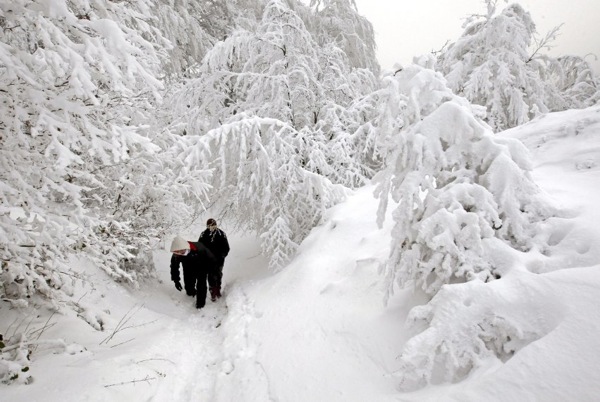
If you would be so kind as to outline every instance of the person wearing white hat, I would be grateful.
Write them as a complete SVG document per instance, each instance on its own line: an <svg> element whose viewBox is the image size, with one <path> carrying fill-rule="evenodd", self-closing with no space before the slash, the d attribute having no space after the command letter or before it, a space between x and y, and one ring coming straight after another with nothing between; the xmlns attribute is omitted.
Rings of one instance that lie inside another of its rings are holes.
<svg viewBox="0 0 600 402"><path fill-rule="evenodd" d="M179 266L183 265L183 276L186 293L190 296L196 296L196 308L200 309L205 305L207 290L207 275L216 268L217 260L211 251L201 243L188 241L177 235L171 243L170 251L173 253L170 265L171 280L174 282L175 286L178 291L182 290L180 279Z"/></svg>

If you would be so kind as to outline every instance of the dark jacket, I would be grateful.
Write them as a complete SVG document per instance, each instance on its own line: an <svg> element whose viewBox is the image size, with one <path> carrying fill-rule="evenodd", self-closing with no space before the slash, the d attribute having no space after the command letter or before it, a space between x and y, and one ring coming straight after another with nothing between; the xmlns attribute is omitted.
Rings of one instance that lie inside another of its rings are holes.
<svg viewBox="0 0 600 402"><path fill-rule="evenodd" d="M214 255L217 259L219 264L223 265L225 257L229 254L230 248L227 237L224 231L218 228L211 232L209 229L205 229L201 234L198 241L203 244L211 250Z"/></svg>
<svg viewBox="0 0 600 402"><path fill-rule="evenodd" d="M187 256L183 256L172 254L170 266L171 280L175 282L180 282L180 276L179 269L180 263L183 267L184 271L194 272L197 274L207 274L218 267L218 261L210 250L201 243L195 242L189 242L191 249Z"/></svg>

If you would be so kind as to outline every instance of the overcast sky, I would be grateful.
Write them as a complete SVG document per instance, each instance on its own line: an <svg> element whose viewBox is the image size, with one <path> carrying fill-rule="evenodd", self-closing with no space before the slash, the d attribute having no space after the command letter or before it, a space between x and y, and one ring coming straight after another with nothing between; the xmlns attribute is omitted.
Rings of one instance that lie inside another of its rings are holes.
<svg viewBox="0 0 600 402"><path fill-rule="evenodd" d="M462 23L467 15L485 12L485 2L481 0L356 0L359 12L366 17L374 26L378 48L378 59L383 69L391 69L394 63L406 64L412 61L412 57L440 49L447 40L455 41L462 33ZM530 12L537 27L538 34L542 36L553 27L564 23L554 49L549 53L555 56L570 54L581 56L592 53L600 57L600 0L520 0L516 1ZM600 61L589 55L586 59L591 62L596 72L600 74ZM508 5L500 0L500 10Z"/></svg>

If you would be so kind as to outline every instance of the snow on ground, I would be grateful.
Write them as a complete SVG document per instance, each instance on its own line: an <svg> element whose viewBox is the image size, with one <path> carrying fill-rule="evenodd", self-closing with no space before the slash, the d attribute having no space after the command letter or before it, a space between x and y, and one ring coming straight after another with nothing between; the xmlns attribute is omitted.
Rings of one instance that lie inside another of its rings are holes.
<svg viewBox="0 0 600 402"><path fill-rule="evenodd" d="M596 265L600 260L600 144L600 106L581 110L574 110L546 115L522 127L508 131L505 135L520 139L530 150L533 156L534 165L533 178L565 210L564 219L559 218L554 221L555 228L548 232L551 236L548 242L552 245L560 245L560 253L564 254L564 259L554 258L550 264L558 264L562 267Z"/></svg>
<svg viewBox="0 0 600 402"><path fill-rule="evenodd" d="M360 189L346 202L330 210L323 221L302 244L297 257L279 273L270 274L254 240L228 231L232 251L226 263L224 299L197 312L193 299L176 290L169 278L167 241L155 255L159 278L143 284L139 291L123 288L83 261L73 262L73 296L64 302L74 307L59 314L10 310L0 302L0 332L6 337L24 329L41 342L31 356L31 385L0 386L1 401L286 401L595 401L600 393L600 312L597 300L600 288L600 107L549 115L524 126L501 134L521 139L532 151L535 179L561 209L561 215L549 221L540 236L547 240L547 247L524 254L499 250L498 255L516 268L500 280L487 284L475 282L445 288L438 301L452 306L444 320L457 325L432 329L460 337L478 315L510 318L515 326L514 354L502 359L485 357L464 380L451 384L440 383L411 393L398 391L399 358L405 344L423 328L408 327L405 321L411 307L427 302L422 296L409 291L397 292L386 307L383 303L383 283L377 267L389 255L390 219L381 230L375 225L376 200L372 198L373 187ZM192 241L198 235L190 232L186 236Z"/></svg>

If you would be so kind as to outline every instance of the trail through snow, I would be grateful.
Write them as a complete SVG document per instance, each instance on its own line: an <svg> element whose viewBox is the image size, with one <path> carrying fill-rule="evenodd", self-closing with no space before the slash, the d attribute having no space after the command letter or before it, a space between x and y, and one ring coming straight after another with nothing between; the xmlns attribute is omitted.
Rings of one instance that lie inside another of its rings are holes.
<svg viewBox="0 0 600 402"><path fill-rule="evenodd" d="M228 305L232 297L244 297L240 288L243 284L267 274L266 261L260 256L256 255L257 245L254 241L230 235L230 242L235 246L226 261L224 275L223 297L215 302L211 302L208 295L205 308L199 310L195 309L195 299L175 290L170 281L169 268L170 253L156 252L155 263L159 270L161 285L157 287L158 297L148 293L145 302L146 307L160 311L170 304L172 308L165 312L174 318L160 334L160 343L154 348L166 354L165 358L171 360L174 366L160 383L151 401L212 401L223 400L222 396L229 393L218 383L233 371L233 364L225 357L227 334L224 323L228 318ZM240 311L235 313L235 321L244 324L244 315L249 314L246 307L250 304L242 302ZM233 335L236 352L239 347L240 338L243 334L243 330Z"/></svg>
<svg viewBox="0 0 600 402"><path fill-rule="evenodd" d="M169 350L172 355L180 358L175 363L175 367L169 376L168 380L161 383L153 400L159 401L176 400L181 401L204 400L214 400L215 380L221 368L222 354L221 350L222 336L221 320L226 311L223 300L216 304L208 305L201 311L190 311L190 317L186 319L173 321L164 333L161 342L165 350Z"/></svg>

